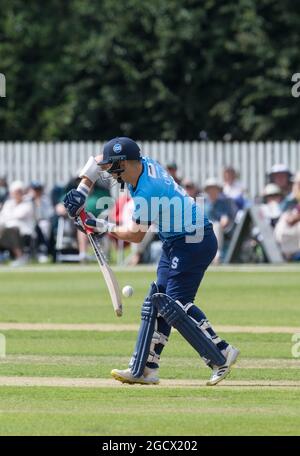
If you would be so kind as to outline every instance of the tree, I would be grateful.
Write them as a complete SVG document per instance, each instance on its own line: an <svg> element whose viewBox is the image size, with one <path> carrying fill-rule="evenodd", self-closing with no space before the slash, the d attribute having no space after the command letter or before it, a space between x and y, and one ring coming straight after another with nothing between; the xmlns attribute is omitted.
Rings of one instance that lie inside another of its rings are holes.
<svg viewBox="0 0 300 456"><path fill-rule="evenodd" d="M36 0L0 0L0 72L6 75L8 97L0 99L0 140L101 140L121 134L140 139L191 140L198 139L200 130L207 131L210 139L222 139L227 132L236 140L286 139L299 139L298 122L300 111L300 101L291 96L292 74L300 71L300 5L290 0L279 2L275 0L167 0L100 0L77 0L40 2Z"/></svg>

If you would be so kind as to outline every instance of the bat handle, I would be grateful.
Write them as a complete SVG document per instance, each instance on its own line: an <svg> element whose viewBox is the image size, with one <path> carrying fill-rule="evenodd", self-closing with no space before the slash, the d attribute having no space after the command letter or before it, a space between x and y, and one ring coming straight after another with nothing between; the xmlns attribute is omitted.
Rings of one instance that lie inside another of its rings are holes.
<svg viewBox="0 0 300 456"><path fill-rule="evenodd" d="M82 210L79 215L80 218L84 226L84 228L87 234L92 234L94 233L93 229L90 228L85 225L85 222L88 218L88 216L86 212L84 211L86 210Z"/></svg>

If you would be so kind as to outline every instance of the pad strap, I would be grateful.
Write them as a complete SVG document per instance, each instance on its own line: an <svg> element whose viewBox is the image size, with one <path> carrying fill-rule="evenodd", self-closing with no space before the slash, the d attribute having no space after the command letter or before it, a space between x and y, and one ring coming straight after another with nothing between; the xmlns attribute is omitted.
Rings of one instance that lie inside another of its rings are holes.
<svg viewBox="0 0 300 456"><path fill-rule="evenodd" d="M159 331L154 331L151 342L149 355L147 361L147 362L152 363L159 364L160 359L160 355L156 353L156 347L159 345L165 346L168 340L168 337L162 333L158 332Z"/></svg>

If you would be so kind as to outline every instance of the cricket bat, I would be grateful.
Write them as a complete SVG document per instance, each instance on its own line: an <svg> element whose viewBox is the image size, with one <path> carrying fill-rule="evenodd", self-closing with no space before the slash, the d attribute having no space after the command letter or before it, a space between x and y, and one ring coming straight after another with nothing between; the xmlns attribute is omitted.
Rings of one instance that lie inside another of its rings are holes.
<svg viewBox="0 0 300 456"><path fill-rule="evenodd" d="M88 238L98 262L101 271L105 280L111 299L113 307L115 312L118 317L122 316L123 311L122 308L122 302L120 289L116 278L106 259L101 247L100 243L101 235L93 232L93 230L85 226L84 223L88 218L88 216L84 210L78 215L81 221L86 232Z"/></svg>

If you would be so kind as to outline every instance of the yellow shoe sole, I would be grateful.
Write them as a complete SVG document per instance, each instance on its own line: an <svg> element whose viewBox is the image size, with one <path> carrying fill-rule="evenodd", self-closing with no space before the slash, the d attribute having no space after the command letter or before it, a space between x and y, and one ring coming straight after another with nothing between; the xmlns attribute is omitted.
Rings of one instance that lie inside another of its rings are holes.
<svg viewBox="0 0 300 456"><path fill-rule="evenodd" d="M150 385L157 385L159 384L159 380L149 382L141 380L132 380L128 379L125 377L123 377L119 374L113 370L111 373L112 377L116 380L119 381L124 384L128 384L133 385L133 384Z"/></svg>

